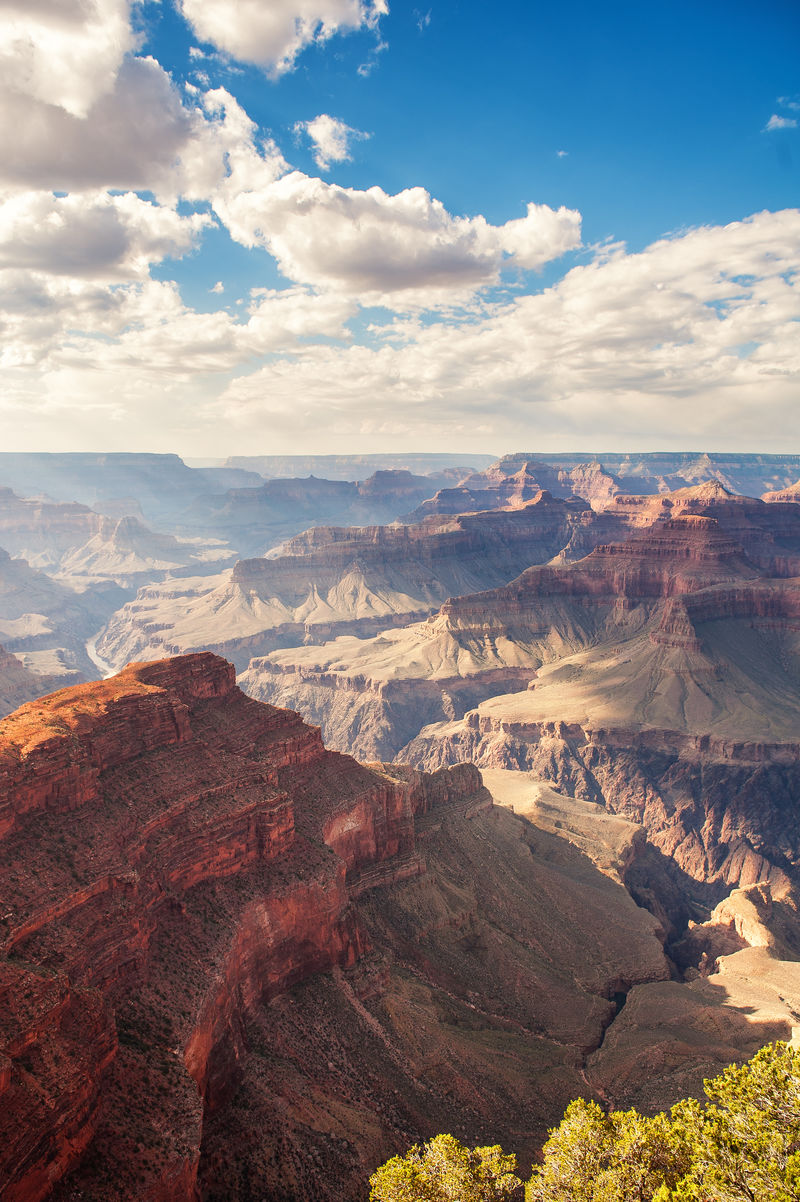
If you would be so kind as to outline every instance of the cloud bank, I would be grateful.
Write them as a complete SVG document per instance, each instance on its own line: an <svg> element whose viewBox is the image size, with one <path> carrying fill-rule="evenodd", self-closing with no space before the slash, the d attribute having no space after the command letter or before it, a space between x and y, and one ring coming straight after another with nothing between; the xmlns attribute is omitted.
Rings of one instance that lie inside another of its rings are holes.
<svg viewBox="0 0 800 1202"><path fill-rule="evenodd" d="M128 0L0 0L0 364L3 368L0 414L7 430L25 430L25 447L129 447L133 429L152 429L154 449L224 453L222 438L256 440L268 429L275 450L451 445L478 450L527 445L676 445L692 434L719 447L749 438L754 448L800 436L796 386L800 368L800 211L761 213L732 224L679 232L632 254L622 244L583 249L579 211L530 202L504 222L452 212L425 188L346 187L293 169L277 142L264 134L230 90L177 83L157 60L141 52ZM205 45L278 76L294 69L304 49L340 34L376 30L387 4L377 0L181 0L184 16ZM210 232L271 257L286 286L253 287L237 309L228 278L211 275L196 311L174 282L155 278L155 265L197 252ZM324 112L296 127L308 138L321 171L347 161L363 132ZM571 251L582 258L559 282L543 288L532 274ZM773 114L764 132L794 127L797 117ZM777 106L794 115L800 102L784 96Z"/></svg>

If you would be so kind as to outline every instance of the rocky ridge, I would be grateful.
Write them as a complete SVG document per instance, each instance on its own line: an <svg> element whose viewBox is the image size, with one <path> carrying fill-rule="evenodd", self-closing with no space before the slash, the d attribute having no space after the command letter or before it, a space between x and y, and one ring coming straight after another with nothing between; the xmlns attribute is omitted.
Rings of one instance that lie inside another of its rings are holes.
<svg viewBox="0 0 800 1202"><path fill-rule="evenodd" d="M144 1197L193 1198L204 1104L217 1104L234 1089L243 1011L315 971L353 964L368 944L349 897L368 871L371 885L425 871L415 845L414 819L439 805L473 813L492 805L474 768L427 778L410 771L401 781L324 750L318 733L295 715L253 703L236 689L232 666L210 654L131 668L106 682L64 690L18 710L0 725L2 877L3 1123L3 1196L13 1200L46 1197L55 1179L78 1158L100 1129L122 1159L139 1145ZM161 1051L161 1068L141 1056L152 1014L141 997L169 989L171 1012L161 1017L181 1052ZM166 1099L156 1114L114 1094L135 1080ZM201 946L209 969L201 975L192 967Z"/></svg>
<svg viewBox="0 0 800 1202"><path fill-rule="evenodd" d="M800 784L800 645L799 641L800 587L796 579L767 576L720 520L703 513L684 513L638 529L625 543L600 546L577 563L536 566L502 588L456 598L425 622L367 640L341 639L325 647L278 652L252 663L242 682L256 696L297 707L322 724L329 741L431 767L468 759L482 766L528 770L572 795L597 803L645 825L651 844L678 866L701 898L762 879L794 879L800 858L800 837L791 800ZM780 558L764 538L762 562L774 567Z"/></svg>
<svg viewBox="0 0 800 1202"><path fill-rule="evenodd" d="M446 597L507 582L530 563L550 559L569 541L571 528L587 507L583 503L558 501L540 491L520 509L425 519L419 524L358 527L317 527L286 542L268 557L239 561L230 573L204 582L195 580L147 587L117 613L98 642L99 653L114 664L208 647L230 657L242 670L252 657L282 647L324 641L350 632L365 636L433 613Z"/></svg>
<svg viewBox="0 0 800 1202"><path fill-rule="evenodd" d="M670 986L659 921L632 901L624 887L561 839L494 805L475 768L466 764L425 775L406 765L363 765L323 748L319 733L293 713L257 703L236 689L232 665L209 653L129 667L115 678L65 690L24 706L0 723L0 896L0 1189L11 1202L247 1199L357 1202L370 1170L389 1154L444 1127L466 1140L498 1139L529 1160L570 1097L587 1090L612 1099L621 1059L642 1086L639 1025L628 1026L627 1043L609 1035L625 995ZM720 1005L717 986L702 981L677 989L685 1018L657 1052L659 1090L676 1096L739 1051L790 1031L788 1008L754 1011L743 992L740 1011ZM644 843L638 835L619 846L626 873L634 867Z"/></svg>

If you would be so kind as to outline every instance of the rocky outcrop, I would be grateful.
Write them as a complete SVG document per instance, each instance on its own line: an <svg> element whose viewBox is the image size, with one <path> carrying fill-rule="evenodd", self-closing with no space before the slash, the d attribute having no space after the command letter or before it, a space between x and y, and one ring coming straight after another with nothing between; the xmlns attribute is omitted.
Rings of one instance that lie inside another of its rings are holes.
<svg viewBox="0 0 800 1202"><path fill-rule="evenodd" d="M59 682L33 674L27 670L15 656L0 645L0 718L27 702L57 687Z"/></svg>
<svg viewBox="0 0 800 1202"><path fill-rule="evenodd" d="M480 765L528 771L572 795L603 805L607 810L642 824L652 845L679 866L691 894L691 882L716 886L718 899L734 886L747 886L763 880L779 882L797 878L800 861L800 831L793 799L800 784L800 747L796 744L752 744L716 741L707 736L691 737L675 731L595 730L557 722L517 722L507 717L492 718L478 710L467 715L463 722L419 737L406 750L412 762L434 766L469 757ZM715 896L700 887L693 894L701 901ZM499 714L505 709L502 697L492 703Z"/></svg>
<svg viewBox="0 0 800 1202"><path fill-rule="evenodd" d="M428 621L372 640L342 640L327 647L278 652L253 663L243 679L247 687L265 699L296 705L314 716L334 744L397 757L428 769L469 759L484 767L531 771L570 795L592 801L643 825L653 846L677 866L698 899L715 898L734 885L795 876L800 856L800 835L790 800L800 783L800 703L797 643L800 597L798 580L765 576L721 522L705 514L686 512L641 528L623 543L601 546L577 563L536 566L505 587L451 599ZM682 501L736 508L719 484L683 496Z"/></svg>
<svg viewBox="0 0 800 1202"><path fill-rule="evenodd" d="M414 827L438 807L477 814L492 805L475 769L463 768L427 779L413 770L391 776L324 750L318 733L293 714L252 702L236 688L231 664L209 654L132 667L107 681L61 691L20 709L0 723L2 886L0 998L4 1103L0 1190L19 1201L44 1197L91 1143L107 1170L104 1148L123 1158L139 1145L140 1197L194 1198L204 1111L223 1105L236 1087L247 1011L319 971L352 966L370 944L351 899L374 885L425 872ZM95 1196L131 1197L131 1184L110 1195L91 1166L85 1170ZM134 1084L146 1090L140 1104L129 1096Z"/></svg>
<svg viewBox="0 0 800 1202"><path fill-rule="evenodd" d="M623 544L602 546L575 564L542 565L528 569L510 585L450 599L427 621L371 639L340 639L325 647L280 651L252 660L241 680L247 691L261 699L296 706L319 723L333 746L354 748L359 755L397 756L423 726L456 720L494 695L538 689L543 665L555 664L584 649L637 639L637 670L645 669L654 643L692 648L699 654L698 634L683 603L685 599L716 596L726 584L741 589L753 583L752 607L791 609L793 588L774 582L759 584L759 572L714 519L692 515L663 521L642 530ZM721 606L733 604L727 592ZM706 659L697 671L708 672Z"/></svg>
<svg viewBox="0 0 800 1202"><path fill-rule="evenodd" d="M562 487L602 508L617 492L632 494L659 494L707 483L719 483L729 492L755 498L767 491L785 488L797 480L800 469L800 455L775 455L679 452L633 453L624 454L604 453L601 458L591 458L579 452L554 454L519 452L502 458L488 468L461 481L462 486L477 491L502 487L502 481L518 474L526 464L534 464L533 475L557 495L567 495L553 482L553 475Z"/></svg>
<svg viewBox="0 0 800 1202"><path fill-rule="evenodd" d="M5 805L0 843L0 1191L14 1202L240 1200L257 1196L283 1202L359 1202L371 1169L392 1153L446 1128L468 1143L498 1140L529 1162L568 1100L589 1086L611 1101L618 1095L601 1053L636 1064L642 1028L634 1025L625 1041L607 1035L626 993L670 985L660 921L635 904L619 882L645 847L634 823L608 819L605 871L556 835L494 806L476 767L466 764L424 774L407 765L363 765L323 748L318 731L292 713L252 701L235 686L232 666L211 653L128 667L116 677L60 692L21 708L0 723L0 777ZM670 1099L699 1087L709 1064L787 1031L784 1010L769 1019L716 1016L705 994L690 1012L707 1039L686 1041L679 1025L662 1045L660 1089ZM576 809L569 830L584 830Z"/></svg>
<svg viewBox="0 0 800 1202"><path fill-rule="evenodd" d="M409 526L319 527L291 539L267 558L241 560L230 574L205 583L193 581L144 589L115 615L98 642L99 653L113 663L209 647L231 658L242 671L252 658L283 647L322 642L346 634L369 635L431 614L447 596L506 583L531 563L550 559L568 541L573 522L587 507L579 502L564 503L538 491L534 499L520 509L445 518L433 517Z"/></svg>
<svg viewBox="0 0 800 1202"><path fill-rule="evenodd" d="M10 488L0 488L0 542L14 557L25 559L34 567L65 579L108 580L123 586L135 585L193 565L195 571L202 571L206 560L226 557L225 553L180 542L172 536L150 530L134 516L109 517L79 504L17 497Z"/></svg>
<svg viewBox="0 0 800 1202"><path fill-rule="evenodd" d="M407 520L418 521L429 515L466 513L473 511L520 507L536 497L543 490L560 499L578 498L597 506L621 490L616 480L606 472L597 460L580 464L570 470L558 469L542 458L518 455L504 458L483 471L469 476L456 487L441 489L409 515Z"/></svg>
<svg viewBox="0 0 800 1202"><path fill-rule="evenodd" d="M43 680L40 692L94 678L98 673L84 650L86 641L124 599L126 594L113 582L101 582L82 591L33 568L23 559L12 558L0 548L0 639L7 650L17 656L24 668Z"/></svg>
<svg viewBox="0 0 800 1202"><path fill-rule="evenodd" d="M787 503L796 504L800 503L800 479L786 487L781 489L768 491L762 494L762 500L768 503Z"/></svg>

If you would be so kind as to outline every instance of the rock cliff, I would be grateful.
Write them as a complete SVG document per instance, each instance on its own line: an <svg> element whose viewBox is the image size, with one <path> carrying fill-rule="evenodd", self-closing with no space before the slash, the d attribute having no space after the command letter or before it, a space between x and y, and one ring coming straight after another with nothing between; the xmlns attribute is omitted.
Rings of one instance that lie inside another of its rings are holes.
<svg viewBox="0 0 800 1202"><path fill-rule="evenodd" d="M482 766L529 770L572 795L601 804L644 825L652 845L674 862L703 899L706 884L721 893L735 884L794 876L800 859L800 835L791 801L800 783L800 665L797 636L800 613L799 581L765 574L720 520L691 511L642 527L623 543L600 546L577 563L535 566L504 587L450 600L428 621L369 640L342 639L326 647L287 650L253 662L242 678L246 688L266 700L295 705L320 722L332 744L401 759L429 768L468 759ZM705 488L726 510L732 508L729 496L716 485ZM772 548L762 557L776 566Z"/></svg>
<svg viewBox="0 0 800 1202"><path fill-rule="evenodd" d="M93 678L98 674L86 653L85 643L126 596L115 583L105 581L81 591L30 566L26 560L13 558L0 548L0 639L7 650L17 656L24 667L42 681L39 692Z"/></svg>
<svg viewBox="0 0 800 1202"><path fill-rule="evenodd" d="M638 1064L642 1027L628 1023L626 1039L606 1037L627 991L659 990L670 984L658 920L634 903L622 885L561 839L493 805L476 768L466 764L425 775L407 765L363 765L323 748L319 732L293 713L255 702L235 687L232 665L209 653L128 667L115 678L67 689L24 706L0 723L0 897L0 1192L12 1202L246 1201L358 1202L371 1169L392 1153L445 1127L466 1141L499 1140L529 1161L569 1098L587 1089L614 1099L614 1066ZM659 1089L672 1099L739 1051L788 1032L787 1005L762 1020L743 992L740 1013L720 1011L712 986L674 986L688 1019L659 1045ZM636 834L620 854L628 865L644 844Z"/></svg>
<svg viewBox="0 0 800 1202"><path fill-rule="evenodd" d="M577 495L601 509L616 493L637 494L659 494L707 483L719 483L730 492L756 498L770 490L786 488L796 480L800 471L800 456L719 453L669 452L620 454L609 452L595 458L579 452L557 454L518 452L504 457L485 469L461 481L460 486L478 494L485 490L491 493L504 487L503 481L512 479L529 465L533 475L542 485L560 496Z"/></svg>
<svg viewBox="0 0 800 1202"><path fill-rule="evenodd" d="M319 642L345 634L368 635L431 614L448 596L507 583L532 562L547 561L568 542L574 521L588 508L581 502L564 503L538 491L521 509L463 515L450 518L434 517L408 526L318 527L290 540L267 558L241 560L229 574L205 582L193 580L145 588L112 618L97 647L111 663L209 647L229 657L242 670L252 657L283 647Z"/></svg>
<svg viewBox="0 0 800 1202"><path fill-rule="evenodd" d="M208 560L232 558L229 552L182 542L172 536L150 530L134 516L109 517L80 504L18 497L10 488L0 488L0 544L16 558L26 559L33 567L64 579L76 578L83 581L108 580L123 586L134 586L192 565L198 573Z"/></svg>
<svg viewBox="0 0 800 1202"><path fill-rule="evenodd" d="M354 964L370 943L351 901L358 891L426 870L416 846L415 822L441 806L475 814L492 805L475 769L465 768L425 778L411 770L399 779L324 750L318 732L295 715L250 701L235 686L232 665L208 654L130 668L110 680L59 692L23 707L0 723L2 946L0 998L4 1104L0 1188L14 1201L47 1196L54 1182L92 1144L100 1161L85 1170L95 1197L110 1197L102 1184L113 1164L134 1157L143 1197L194 1198L204 1109L219 1106L235 1091L247 1011L317 971ZM133 1197L132 1180L114 1197Z"/></svg>

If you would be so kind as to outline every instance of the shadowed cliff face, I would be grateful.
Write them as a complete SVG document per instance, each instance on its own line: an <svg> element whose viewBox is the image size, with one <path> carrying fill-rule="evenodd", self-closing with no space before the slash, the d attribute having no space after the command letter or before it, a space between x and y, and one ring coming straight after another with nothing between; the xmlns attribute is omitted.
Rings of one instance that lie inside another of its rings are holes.
<svg viewBox="0 0 800 1202"><path fill-rule="evenodd" d="M615 498L615 505L635 514L647 503L713 510L724 517L688 511L644 526L623 543L603 545L576 563L535 566L505 587L451 599L430 620L368 640L342 639L325 647L282 651L252 662L241 682L257 697L297 707L321 724L330 743L431 768L468 759L482 766L528 770L570 794L597 802L644 824L654 845L698 883L748 884L776 873L793 876L800 857L800 838L793 801L800 783L800 592L797 579L768 575L764 563L777 564L785 507L732 497L715 485L659 498ZM763 539L761 567L728 528L757 542L749 515L754 506L759 522L777 513L771 541Z"/></svg>
<svg viewBox="0 0 800 1202"><path fill-rule="evenodd" d="M24 706L0 723L0 939L0 1190L11 1202L235 1199L358 1200L371 1170L391 1153L446 1127L469 1142L499 1140L529 1160L571 1096L587 1092L612 1099L621 1064L626 1089L643 1088L640 1046L658 1003L646 992L669 984L659 924L619 883L562 840L493 805L476 768L466 764L425 775L408 766L366 766L323 748L318 731L292 713L250 700L235 686L232 665L209 653L130 667L107 681L68 689ZM660 1092L675 1098L734 1055L788 1031L787 1005L747 1018L750 995L728 1007L722 987L705 981L677 988L682 1018L656 1056ZM605 1050L621 996L640 990L642 1021ZM624 838L615 855L622 866L635 863L643 841Z"/></svg>

